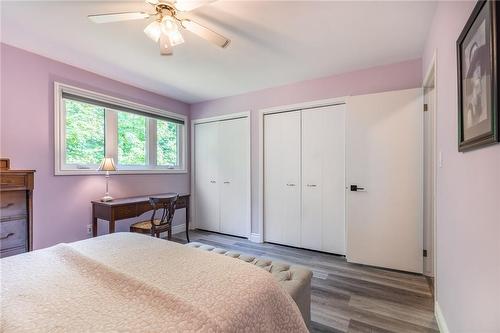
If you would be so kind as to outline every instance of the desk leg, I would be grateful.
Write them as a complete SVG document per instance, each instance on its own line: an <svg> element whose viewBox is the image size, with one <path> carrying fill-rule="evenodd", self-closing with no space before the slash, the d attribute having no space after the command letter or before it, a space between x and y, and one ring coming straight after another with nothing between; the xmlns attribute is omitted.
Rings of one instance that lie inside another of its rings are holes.
<svg viewBox="0 0 500 333"><path fill-rule="evenodd" d="M114 233L115 231L115 221L112 217L112 219L110 219L109 224L109 233Z"/></svg>
<svg viewBox="0 0 500 333"><path fill-rule="evenodd" d="M186 214L185 212L186 220L186 224L185 222L186 230L186 236L188 244L190 242L189 237L189 222L190 218L189 214L190 210L189 203L189 198L186 205Z"/></svg>

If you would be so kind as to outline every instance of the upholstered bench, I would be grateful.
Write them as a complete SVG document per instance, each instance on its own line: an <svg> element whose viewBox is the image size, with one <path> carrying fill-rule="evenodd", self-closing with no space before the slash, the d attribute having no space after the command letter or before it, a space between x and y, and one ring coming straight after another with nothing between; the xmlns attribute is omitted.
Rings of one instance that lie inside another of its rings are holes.
<svg viewBox="0 0 500 333"><path fill-rule="evenodd" d="M257 266L271 273L273 276L284 288L291 296L297 304L307 326L309 326L310 320L311 286L312 271L299 266L291 265L249 255L227 250L196 242L192 242L185 245L191 247L224 255L239 259Z"/></svg>

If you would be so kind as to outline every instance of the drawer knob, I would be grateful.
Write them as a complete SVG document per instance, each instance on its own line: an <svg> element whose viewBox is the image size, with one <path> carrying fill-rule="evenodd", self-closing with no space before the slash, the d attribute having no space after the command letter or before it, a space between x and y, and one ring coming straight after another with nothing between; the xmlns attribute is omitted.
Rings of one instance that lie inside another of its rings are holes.
<svg viewBox="0 0 500 333"><path fill-rule="evenodd" d="M3 240L9 238L9 237L14 235L14 233L9 233L5 236L0 237L0 240Z"/></svg>

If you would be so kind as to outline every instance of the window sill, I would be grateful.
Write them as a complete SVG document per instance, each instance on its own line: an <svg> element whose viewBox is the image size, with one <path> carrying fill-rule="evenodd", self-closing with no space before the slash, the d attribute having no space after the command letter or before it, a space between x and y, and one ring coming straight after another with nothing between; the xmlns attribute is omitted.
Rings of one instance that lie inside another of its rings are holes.
<svg viewBox="0 0 500 333"><path fill-rule="evenodd" d="M142 175L155 174L186 174L188 173L187 169L155 169L153 170L121 170L110 172L110 175L133 175L138 174ZM88 175L95 175L104 176L106 172L94 170L55 170L55 176L65 176Z"/></svg>

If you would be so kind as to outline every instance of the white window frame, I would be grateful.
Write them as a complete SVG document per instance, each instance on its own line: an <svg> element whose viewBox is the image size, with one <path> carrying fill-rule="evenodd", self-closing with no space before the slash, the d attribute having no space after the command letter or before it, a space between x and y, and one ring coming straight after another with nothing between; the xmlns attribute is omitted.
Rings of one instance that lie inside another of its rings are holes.
<svg viewBox="0 0 500 333"><path fill-rule="evenodd" d="M173 168L169 166L160 166L152 165L156 160L156 150L157 140L149 135L157 136L152 127L156 128L156 120L150 117L146 123L147 135L148 139L146 142L146 158L150 165L138 166L117 165L117 171L110 173L115 174L166 174L187 173L186 155L187 137L186 131L188 124L188 118L183 115L159 109L110 96L61 83L55 81L54 86L54 168L55 175L96 175L102 173L97 171L98 165L93 165L89 168L79 169L77 165L65 165L65 111L65 104L61 94L64 92L108 103L125 107L150 114L163 116L179 120L184 122L184 126L178 126L177 136L177 148L179 165ZM107 116L105 120L105 156L114 158L115 162L118 162L117 157L118 151L117 146L118 142L117 129L117 121L116 112L124 112L106 108Z"/></svg>

